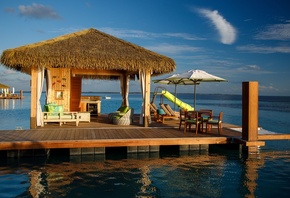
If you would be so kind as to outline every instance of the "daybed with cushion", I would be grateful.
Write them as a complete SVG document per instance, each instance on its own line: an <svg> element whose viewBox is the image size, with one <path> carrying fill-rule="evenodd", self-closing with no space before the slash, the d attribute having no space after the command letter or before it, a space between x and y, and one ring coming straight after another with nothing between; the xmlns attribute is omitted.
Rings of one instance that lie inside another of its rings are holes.
<svg viewBox="0 0 290 198"><path fill-rule="evenodd" d="M134 109L127 106L122 106L115 112L109 114L108 117L110 122L117 125L129 125L134 122L133 121Z"/></svg>
<svg viewBox="0 0 290 198"><path fill-rule="evenodd" d="M44 105L44 106L43 119L42 125L43 127L45 123L52 122L58 122L60 126L64 123L69 122L75 122L77 127L79 123L79 119L78 112L64 112L64 109L62 105L52 104L46 104L48 105Z"/></svg>

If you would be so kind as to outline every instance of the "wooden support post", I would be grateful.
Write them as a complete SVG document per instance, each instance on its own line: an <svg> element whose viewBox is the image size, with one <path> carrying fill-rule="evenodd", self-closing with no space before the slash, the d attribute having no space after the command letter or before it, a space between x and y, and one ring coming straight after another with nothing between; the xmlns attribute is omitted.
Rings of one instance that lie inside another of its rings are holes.
<svg viewBox="0 0 290 198"><path fill-rule="evenodd" d="M20 99L23 99L23 92L24 91L20 90Z"/></svg>
<svg viewBox="0 0 290 198"><path fill-rule="evenodd" d="M94 154L96 155L105 154L105 147L98 147L94 148Z"/></svg>
<svg viewBox="0 0 290 198"><path fill-rule="evenodd" d="M128 146L127 149L127 153L137 153L138 151L138 150L137 146Z"/></svg>
<svg viewBox="0 0 290 198"><path fill-rule="evenodd" d="M144 106L144 116L143 125L144 127L148 127L149 125L149 119L148 121L150 114L150 86L151 76L151 72L150 70L146 70L145 77L145 89Z"/></svg>
<svg viewBox="0 0 290 198"><path fill-rule="evenodd" d="M120 80L121 82L119 83L122 83L123 90L122 91L122 106L126 106L128 105L128 101L127 99L129 98L126 98L126 93L128 89L128 85L127 83L128 79L128 75L125 73L124 72L121 76Z"/></svg>
<svg viewBox="0 0 290 198"><path fill-rule="evenodd" d="M150 153L155 152L159 152L160 148L160 146L149 146L149 149Z"/></svg>
<svg viewBox="0 0 290 198"><path fill-rule="evenodd" d="M145 152L149 152L149 146L137 146L137 152L140 153Z"/></svg>
<svg viewBox="0 0 290 198"><path fill-rule="evenodd" d="M179 145L179 150L182 151L189 151L190 149L190 145Z"/></svg>
<svg viewBox="0 0 290 198"><path fill-rule="evenodd" d="M36 119L37 113L37 90L38 72L37 68L33 68L32 66L31 71L31 90L31 104L30 121L30 128L33 129L37 128L37 117Z"/></svg>
<svg viewBox="0 0 290 198"><path fill-rule="evenodd" d="M242 89L242 139L248 142L252 142L252 146L248 146L244 145L244 146L248 151L248 153L257 153L258 149L258 96L258 82L243 82ZM257 145L255 145L255 142L257 142Z"/></svg>

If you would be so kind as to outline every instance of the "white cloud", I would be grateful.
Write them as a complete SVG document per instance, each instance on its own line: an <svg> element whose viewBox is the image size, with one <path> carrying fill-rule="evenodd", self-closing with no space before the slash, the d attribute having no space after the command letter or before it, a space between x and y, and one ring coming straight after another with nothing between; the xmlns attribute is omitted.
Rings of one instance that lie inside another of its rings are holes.
<svg viewBox="0 0 290 198"><path fill-rule="evenodd" d="M164 54L180 54L184 52L195 52L200 51L203 49L196 47L194 47L186 45L173 45L165 43L161 44L153 46L146 46L147 49Z"/></svg>
<svg viewBox="0 0 290 198"><path fill-rule="evenodd" d="M14 70L6 68L3 64L3 67L1 67L0 72L0 77L4 77L3 78L8 76L11 75L19 74L20 73Z"/></svg>
<svg viewBox="0 0 290 198"><path fill-rule="evenodd" d="M279 89L274 87L273 85L265 86L267 85L259 85L259 90L262 91L279 91Z"/></svg>
<svg viewBox="0 0 290 198"><path fill-rule="evenodd" d="M246 46L241 46L237 47L237 50L248 52L255 53L267 54L274 53L290 53L290 47L286 46L278 46L274 47L264 46L248 45L244 45Z"/></svg>
<svg viewBox="0 0 290 198"><path fill-rule="evenodd" d="M205 40L205 38L196 37L196 36L190 34L184 33L165 33L161 34L162 37L162 35L166 36L170 37L181 38L187 40Z"/></svg>
<svg viewBox="0 0 290 198"><path fill-rule="evenodd" d="M209 19L213 24L219 33L221 41L224 44L231 44L235 42L237 36L237 32L235 28L221 15L219 14L217 10L211 11L213 10L203 9L198 9L198 12L203 16Z"/></svg>
<svg viewBox="0 0 290 198"><path fill-rule="evenodd" d="M203 38L201 38L191 34L183 33L158 33L148 32L140 30L136 30L124 29L116 28L104 27L98 29L100 30L114 36L121 38L141 38L145 39L156 38L178 38L186 40L206 40Z"/></svg>
<svg viewBox="0 0 290 198"><path fill-rule="evenodd" d="M260 66L256 65L246 65L244 66L243 66L237 69L239 72L248 73L252 73L250 74L257 73L262 74L260 73L266 74L270 74L275 72L263 70Z"/></svg>
<svg viewBox="0 0 290 198"><path fill-rule="evenodd" d="M54 19L59 19L61 18L51 7L45 6L41 4L32 3L34 4L26 6L24 5L20 5L18 8L20 12L20 15L23 16L39 19L45 19L43 18Z"/></svg>
<svg viewBox="0 0 290 198"><path fill-rule="evenodd" d="M260 71L261 69L259 66L255 65L248 65L244 66L240 68L238 68L238 70L243 71Z"/></svg>
<svg viewBox="0 0 290 198"><path fill-rule="evenodd" d="M289 22L286 24L278 24L270 25L268 26L257 34L254 38L258 40L290 40L290 24Z"/></svg>

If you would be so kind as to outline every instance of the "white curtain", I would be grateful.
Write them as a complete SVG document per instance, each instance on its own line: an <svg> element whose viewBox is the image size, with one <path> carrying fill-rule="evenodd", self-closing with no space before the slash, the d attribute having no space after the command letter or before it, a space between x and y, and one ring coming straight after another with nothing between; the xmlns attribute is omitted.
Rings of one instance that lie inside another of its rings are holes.
<svg viewBox="0 0 290 198"><path fill-rule="evenodd" d="M139 71L139 80L141 88L142 100L142 105L140 115L139 124L141 124L142 126L143 122L144 112L144 108L145 92L145 71Z"/></svg>
<svg viewBox="0 0 290 198"><path fill-rule="evenodd" d="M129 102L128 98L129 92L129 80L130 80L128 75L121 75L120 84L121 91L122 97L122 106L129 106ZM126 84L124 87L125 82Z"/></svg>
<svg viewBox="0 0 290 198"><path fill-rule="evenodd" d="M38 67L37 76L37 107L36 118L37 126L41 126L42 124L43 119L42 114L42 110L40 100L42 92L44 79L44 68L42 68Z"/></svg>
<svg viewBox="0 0 290 198"><path fill-rule="evenodd" d="M49 69L46 69L46 104L50 103L49 99L48 97L50 96L52 88L51 78L51 74Z"/></svg>

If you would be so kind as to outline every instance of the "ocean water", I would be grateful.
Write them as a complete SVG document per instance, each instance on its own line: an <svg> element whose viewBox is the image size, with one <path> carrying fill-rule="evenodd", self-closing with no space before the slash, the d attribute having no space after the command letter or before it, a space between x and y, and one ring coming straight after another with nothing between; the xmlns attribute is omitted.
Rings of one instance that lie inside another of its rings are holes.
<svg viewBox="0 0 290 198"><path fill-rule="evenodd" d="M42 157L18 158L7 159L0 154L0 197L277 197L289 197L290 191L290 143L287 139L282 141L266 141L266 146L260 148L259 154L251 155L246 155L238 149L232 149L216 146L210 147L210 151L194 152L179 152L176 147L161 147L160 153L128 154L122 149L108 149L106 155L86 156L68 156L66 150L51 150L50 156L46 158ZM281 97L259 96L259 126L269 131L290 134L290 97ZM215 115L220 111L224 112L224 122L241 125L242 114L241 107L241 96L235 95L220 95L202 94L197 96L197 108L213 109ZM24 93L25 98L21 100L0 100L0 136L1 130L12 129L28 129L30 113L30 93ZM87 95L111 96L111 100L102 99L102 113L109 113L116 110L120 106L121 96L116 93L83 93ZM136 113L140 113L141 99L141 94L129 94L129 105L134 108ZM193 94L179 94L176 96L188 104L193 104ZM155 100L156 105L160 102L169 103L173 109L173 104L158 96ZM41 100L44 105L44 93Z"/></svg>

